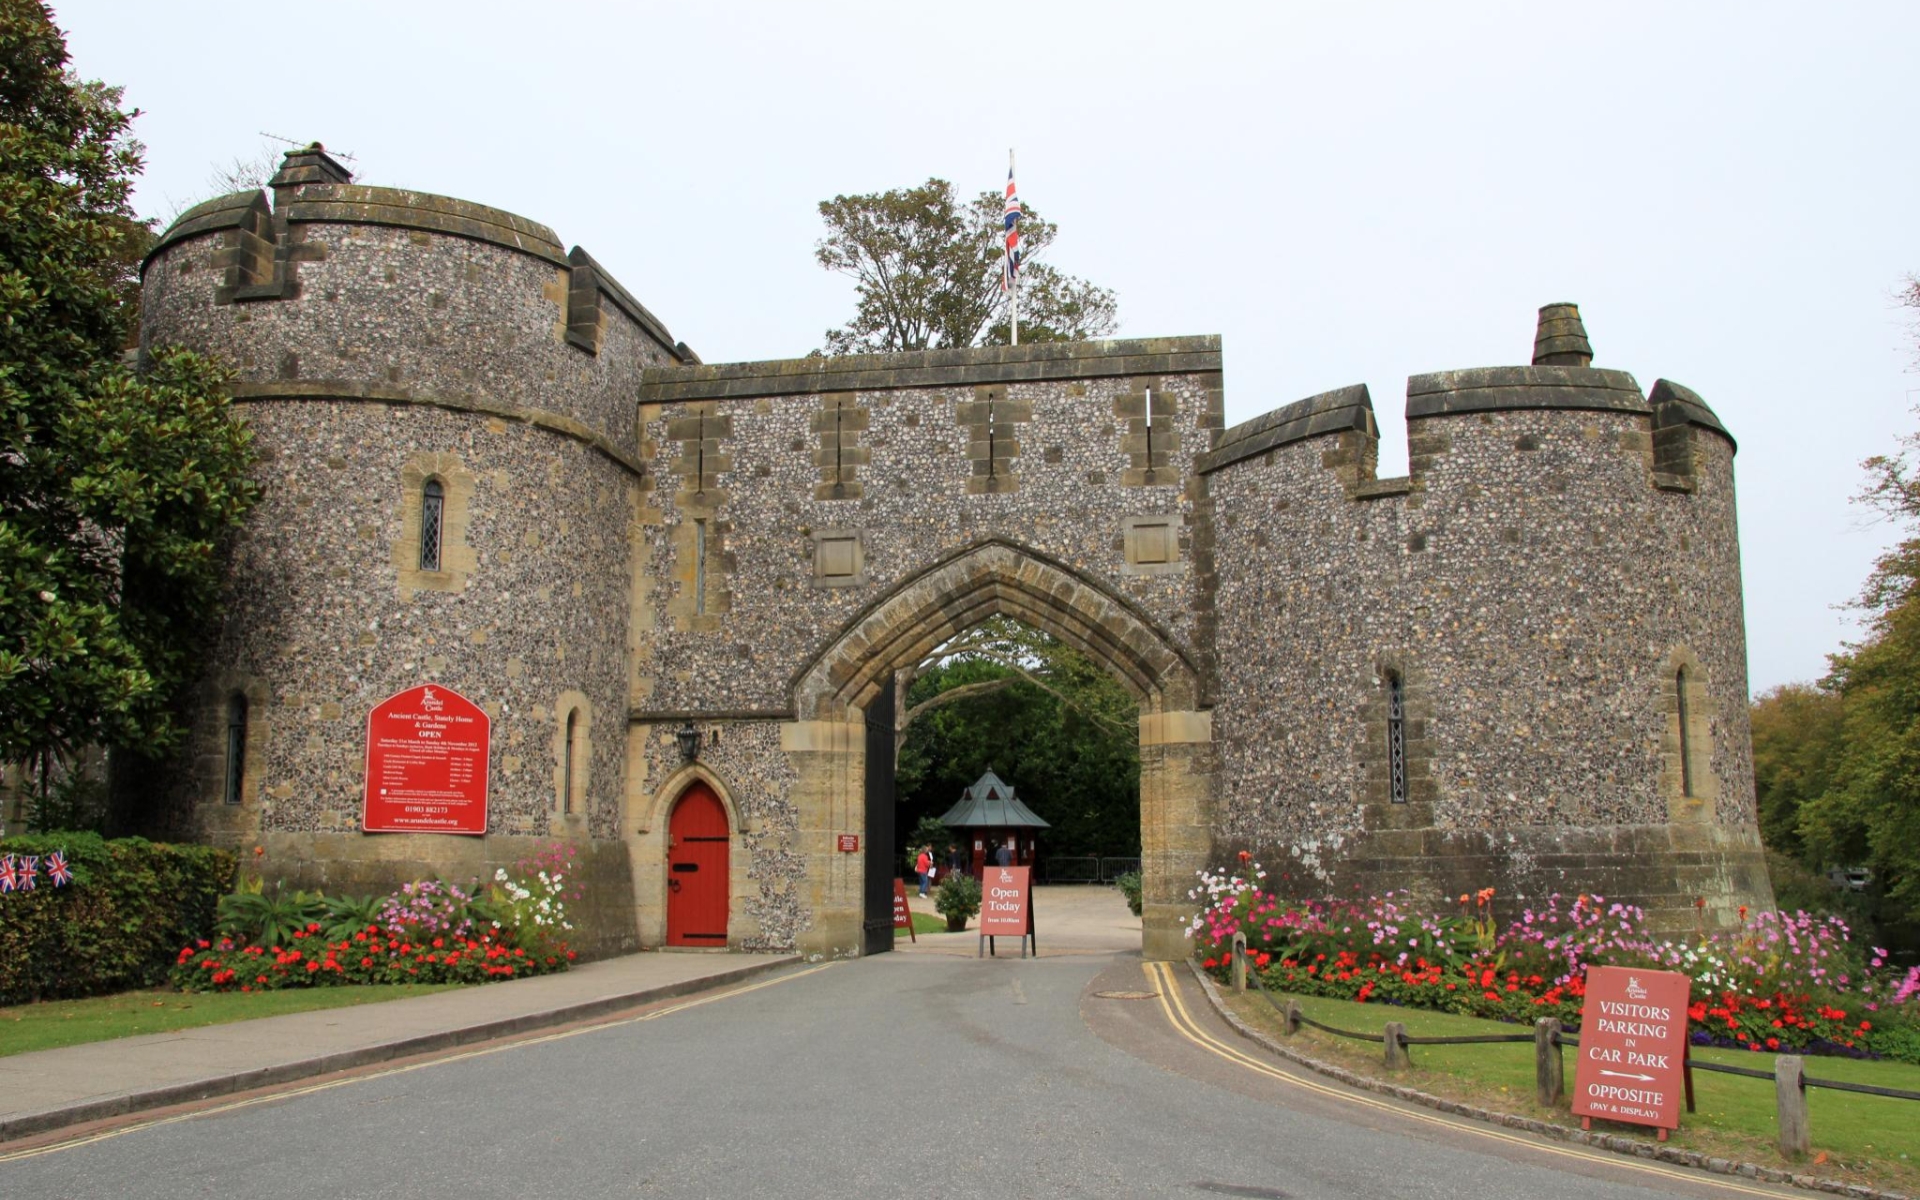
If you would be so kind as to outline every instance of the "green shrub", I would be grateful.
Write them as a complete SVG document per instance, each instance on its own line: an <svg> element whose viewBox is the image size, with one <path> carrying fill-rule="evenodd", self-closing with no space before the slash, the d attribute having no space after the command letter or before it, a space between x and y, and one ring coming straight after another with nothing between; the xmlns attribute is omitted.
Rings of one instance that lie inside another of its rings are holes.
<svg viewBox="0 0 1920 1200"><path fill-rule="evenodd" d="M1141 874L1137 871L1129 871L1115 878L1115 884L1125 897L1131 913L1136 917L1142 915L1143 907L1143 895Z"/></svg>
<svg viewBox="0 0 1920 1200"><path fill-rule="evenodd" d="M276 948L328 914L329 904L321 895L304 891L284 892L276 886L271 893L246 889L221 897L217 904L218 930L244 944L249 943ZM349 927L349 933L366 926L364 922Z"/></svg>
<svg viewBox="0 0 1920 1200"><path fill-rule="evenodd" d="M963 921L973 918L980 912L982 894L979 881L970 875L955 873L949 875L937 886L935 900L936 910L950 919L957 918Z"/></svg>
<svg viewBox="0 0 1920 1200"><path fill-rule="evenodd" d="M232 851L206 846L154 843L138 838L107 840L94 833L72 832L25 835L0 839L0 854L31 855L42 860L36 888L0 895L0 1004L89 995L156 984L164 980L181 946L214 930L217 902L233 880L238 865ZM46 874L46 857L60 851L74 872L71 884L54 888Z"/></svg>

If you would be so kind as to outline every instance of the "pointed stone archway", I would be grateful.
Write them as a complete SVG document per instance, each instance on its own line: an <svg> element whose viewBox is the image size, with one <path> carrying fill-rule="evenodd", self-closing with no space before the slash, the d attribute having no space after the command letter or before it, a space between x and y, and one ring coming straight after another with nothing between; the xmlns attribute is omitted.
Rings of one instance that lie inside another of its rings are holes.
<svg viewBox="0 0 1920 1200"><path fill-rule="evenodd" d="M813 955L850 956L860 953L865 912L863 856L836 852L837 835L866 831L866 710L898 670L991 615L1007 615L1069 643L1114 673L1140 704L1142 870L1145 899L1142 951L1149 959L1185 958L1186 889L1210 854L1216 768L1209 710L1200 709L1199 669L1185 650L1137 606L1068 565L1003 539L991 539L951 552L863 609L792 680L796 720L782 727L782 747L800 778L791 796L800 813L800 846L807 863L804 887L812 924L801 936L801 950Z"/></svg>

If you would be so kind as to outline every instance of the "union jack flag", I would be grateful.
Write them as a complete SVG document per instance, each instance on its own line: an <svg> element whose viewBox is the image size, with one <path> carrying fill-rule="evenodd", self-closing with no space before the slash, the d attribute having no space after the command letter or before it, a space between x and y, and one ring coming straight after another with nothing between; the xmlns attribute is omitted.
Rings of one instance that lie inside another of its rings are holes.
<svg viewBox="0 0 1920 1200"><path fill-rule="evenodd" d="M59 850L48 855L46 866L48 876L52 884L56 887L63 886L72 880L72 871L64 857L64 853Z"/></svg>
<svg viewBox="0 0 1920 1200"><path fill-rule="evenodd" d="M1020 257L1018 223L1022 215L1022 205L1017 193L1013 168L1010 163L1008 180L1006 186L1004 220L1005 242L1002 283L1003 291L1011 291L1020 265Z"/></svg>
<svg viewBox="0 0 1920 1200"><path fill-rule="evenodd" d="M6 893L15 891L18 883L18 877L14 855L7 854L0 857L0 893Z"/></svg>
<svg viewBox="0 0 1920 1200"><path fill-rule="evenodd" d="M16 870L16 888L21 891L34 890L37 884L37 878L39 857L22 855L17 861Z"/></svg>

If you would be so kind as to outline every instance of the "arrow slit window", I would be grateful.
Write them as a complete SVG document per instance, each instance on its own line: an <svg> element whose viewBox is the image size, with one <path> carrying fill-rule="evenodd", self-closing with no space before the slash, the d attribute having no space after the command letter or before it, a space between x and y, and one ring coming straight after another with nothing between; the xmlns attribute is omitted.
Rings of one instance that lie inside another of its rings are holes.
<svg viewBox="0 0 1920 1200"><path fill-rule="evenodd" d="M229 805L242 804L247 726L247 702L244 695L236 693L229 698L227 709L225 757L224 802Z"/></svg>

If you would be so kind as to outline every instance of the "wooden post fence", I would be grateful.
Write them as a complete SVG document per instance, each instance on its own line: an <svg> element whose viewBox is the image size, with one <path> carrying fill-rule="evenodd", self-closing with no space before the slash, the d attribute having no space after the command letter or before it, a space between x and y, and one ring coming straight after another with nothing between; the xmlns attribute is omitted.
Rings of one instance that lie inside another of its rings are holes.
<svg viewBox="0 0 1920 1200"><path fill-rule="evenodd" d="M1544 1106L1556 1106L1564 1097L1564 1073L1562 1049L1557 1037L1562 1025L1558 1018L1540 1018L1535 1023L1536 1079L1537 1101Z"/></svg>

